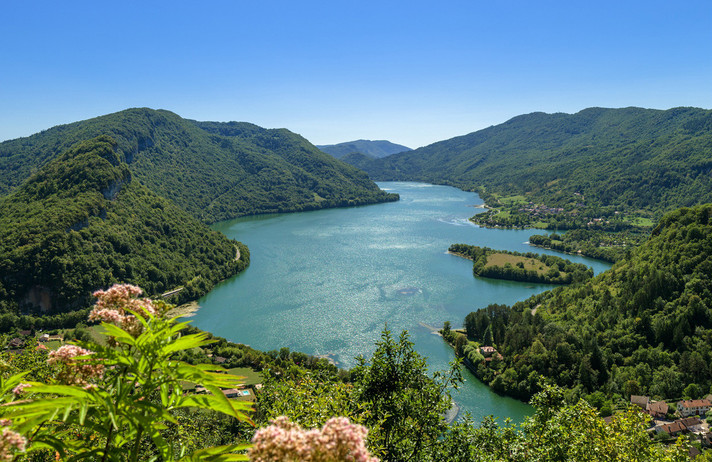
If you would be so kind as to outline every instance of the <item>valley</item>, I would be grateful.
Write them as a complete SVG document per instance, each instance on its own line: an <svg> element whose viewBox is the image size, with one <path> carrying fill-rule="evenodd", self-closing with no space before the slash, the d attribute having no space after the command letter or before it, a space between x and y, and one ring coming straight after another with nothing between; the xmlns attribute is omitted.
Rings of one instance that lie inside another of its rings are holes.
<svg viewBox="0 0 712 462"><path fill-rule="evenodd" d="M284 347L314 355L328 355L342 367L354 367L358 355L370 356L384 326L397 333L405 329L411 334L417 351L426 356L431 370L444 370L454 355L441 339L420 323L439 326L449 319L456 325L475 307L484 307L492 303L511 304L556 286L473 278L471 262L446 253L451 242L471 242L495 248L525 252L532 248L526 242L531 230L496 230L477 227L468 221L474 206L482 202L475 194L448 187L420 183L382 182L378 187L399 194L401 201L348 209L336 209L295 214L249 217L218 223L212 227L229 237L239 236L259 258L253 258L248 271L222 283L199 301L201 307L192 319L196 325L217 335L267 351ZM490 414L521 420L529 411L524 403L497 396L470 374L466 383L453 395L461 410L461 416L469 411L477 421ZM594 268L596 275L609 268L608 264L581 257L570 258Z"/></svg>
<svg viewBox="0 0 712 462"><path fill-rule="evenodd" d="M658 400L701 397L710 388L710 361L709 205L686 207L712 198L707 161L710 111L686 108L663 111L589 109L573 115L528 114L489 129L422 148L382 156L355 151L341 157L378 178L410 180L375 184L365 173L324 153L288 129L266 130L248 123L195 122L166 111L132 109L47 130L31 137L0 143L0 327L6 334L31 336L35 329L66 329L67 338L88 339L84 322L93 291L122 281L142 285L148 295L175 303L199 299L192 321L199 329L181 327L192 335L218 336L219 348L198 347L179 356L185 361L220 361L264 373L266 392L254 394L260 419L309 407L301 422L322 423L320 404L308 404L324 392L333 401L327 414L345 413L376 428L386 424L361 413L363 405L378 409L384 383L379 370L395 351L436 405L422 403L432 441L450 445L455 432L509 431L488 423L488 415L509 417L527 427L552 409L536 403L550 393L591 413L623 415L628 397L643 392ZM454 352L429 326L460 326L457 338L442 332L471 371L449 365ZM586 175L595 159L611 181ZM418 391L406 380L400 395L388 398L398 400ZM453 252L474 259L474 265L448 252L454 242L464 243ZM445 412L459 419L449 428L441 419ZM13 355L6 356L15 371L25 370ZM535 235L531 227L549 229L549 234ZM397 151L404 147L369 141ZM399 440L410 447L416 435ZM545 256L534 259L532 244ZM670 151L686 161L673 163ZM473 428L469 418L484 422Z"/></svg>

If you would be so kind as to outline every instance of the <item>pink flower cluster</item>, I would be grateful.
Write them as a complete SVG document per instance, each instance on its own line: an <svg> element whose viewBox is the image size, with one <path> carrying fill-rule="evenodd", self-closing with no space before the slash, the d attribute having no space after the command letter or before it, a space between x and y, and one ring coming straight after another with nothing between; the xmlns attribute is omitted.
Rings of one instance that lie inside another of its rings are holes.
<svg viewBox="0 0 712 462"><path fill-rule="evenodd" d="M16 451L25 451L27 441L23 436L6 427L12 423L8 420L2 419L1 423L4 427L0 433L0 461L9 462L13 460Z"/></svg>
<svg viewBox="0 0 712 462"><path fill-rule="evenodd" d="M26 383L20 383L12 390L13 394L18 395L22 394L25 388L27 388L31 386L30 384Z"/></svg>
<svg viewBox="0 0 712 462"><path fill-rule="evenodd" d="M136 298L143 292L139 287L128 284L115 284L106 291L102 290L96 291L93 295L99 299L89 315L89 320L94 321L100 321L114 324L128 332L135 337L141 334L142 330L142 324L128 310L138 313L145 318L150 315L155 316L159 314L151 299L145 298Z"/></svg>
<svg viewBox="0 0 712 462"><path fill-rule="evenodd" d="M100 378L103 376L104 366L93 362L88 358L76 358L80 356L87 356L93 354L93 352L75 345L63 345L57 350L49 353L48 364L58 364L62 368L58 376L59 380L66 384L86 386L91 379Z"/></svg>
<svg viewBox="0 0 712 462"><path fill-rule="evenodd" d="M303 430L296 424L289 421L287 417L282 416L272 421L270 426L257 430L252 440L253 444L249 454L251 462L262 462L300 461L311 462L378 462L377 458L371 457L365 446L365 441L368 430L361 425L353 424L345 417L333 418L326 422L322 429Z"/></svg>

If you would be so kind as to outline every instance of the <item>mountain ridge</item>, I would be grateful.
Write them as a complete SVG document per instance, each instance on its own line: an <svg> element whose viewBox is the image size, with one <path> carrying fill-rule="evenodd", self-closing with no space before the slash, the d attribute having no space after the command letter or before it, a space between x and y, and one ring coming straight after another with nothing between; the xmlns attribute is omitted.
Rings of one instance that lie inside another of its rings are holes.
<svg viewBox="0 0 712 462"><path fill-rule="evenodd" d="M218 282L244 269L249 263L249 252L244 245L210 229L168 200L156 195L133 177L127 165L115 152L116 142L105 135L77 144L46 164L9 195L0 198L0 309L5 312L55 312L80 308L88 304L91 292L118 282L126 282L142 286L151 297L182 286L180 293L173 301L192 299L204 294Z"/></svg>
<svg viewBox="0 0 712 462"><path fill-rule="evenodd" d="M358 158L356 163L376 180L403 180L432 182L477 191L491 207L501 207L501 197L521 195L526 202L560 208L567 219L574 220L574 214L586 209L586 223L591 217L612 216L615 210L641 214L658 220L665 211L712 201L712 111L696 108L678 108L658 110L631 107L619 109L588 108L573 114L536 112L517 116L501 124L410 151L375 160ZM509 207L508 212L517 212L517 208Z"/></svg>
<svg viewBox="0 0 712 462"><path fill-rule="evenodd" d="M169 111L144 108L134 108L94 118L54 127L34 135L0 143L0 195L8 194L35 170L76 143L102 135L110 135L117 143L117 153L128 165L133 175L157 194L171 200L200 220L208 223L250 214L297 211L398 200L395 196L382 191L361 171L321 152L305 139L285 129L264 129L253 124L241 122L200 122L184 119Z"/></svg>

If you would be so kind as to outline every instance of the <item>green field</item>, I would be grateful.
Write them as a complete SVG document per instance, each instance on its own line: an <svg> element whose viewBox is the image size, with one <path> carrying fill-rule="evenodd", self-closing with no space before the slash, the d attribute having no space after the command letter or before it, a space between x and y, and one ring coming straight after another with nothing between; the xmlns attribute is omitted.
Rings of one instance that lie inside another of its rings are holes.
<svg viewBox="0 0 712 462"><path fill-rule="evenodd" d="M522 264L524 269L535 271L540 274L544 274L551 269L549 266L536 259L502 253L492 253L487 257L487 261L485 268L498 266L503 267L507 264L513 266L517 266L518 262Z"/></svg>
<svg viewBox="0 0 712 462"><path fill-rule="evenodd" d="M626 216L625 221L635 226L644 227L653 227L655 223L654 221L649 218L645 217L641 217L637 216L639 217L627 217Z"/></svg>
<svg viewBox="0 0 712 462"><path fill-rule="evenodd" d="M259 384L263 382L263 377L261 372L255 371L248 367L236 367L228 370L228 373L234 375L244 377L244 384L247 386Z"/></svg>
<svg viewBox="0 0 712 462"><path fill-rule="evenodd" d="M499 203L506 205L525 205L529 202L525 196L521 195L514 195L512 196L507 196L498 198Z"/></svg>

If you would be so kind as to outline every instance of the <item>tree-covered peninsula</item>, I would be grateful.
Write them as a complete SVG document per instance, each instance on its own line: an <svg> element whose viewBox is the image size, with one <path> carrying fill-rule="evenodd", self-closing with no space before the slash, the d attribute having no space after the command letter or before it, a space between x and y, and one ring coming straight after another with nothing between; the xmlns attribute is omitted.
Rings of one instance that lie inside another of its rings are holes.
<svg viewBox="0 0 712 462"><path fill-rule="evenodd" d="M712 204L677 210L666 215L653 230L650 238L609 270L580 285L559 288L532 297L511 307L500 305L486 307L467 315L464 324L470 341L482 342L488 334L503 359L477 365L478 375L495 390L526 399L539 390L538 377L542 376L566 389L570 400L599 391L609 400L626 399L631 395L650 395L658 399L701 398L712 390L712 290Z"/></svg>
<svg viewBox="0 0 712 462"><path fill-rule="evenodd" d="M568 284L586 281L593 276L592 270L585 265L572 262L563 258L551 255L497 250L465 244L453 244L447 249L450 253L467 258L473 261L473 272L474 276L525 282L552 284Z"/></svg>
<svg viewBox="0 0 712 462"><path fill-rule="evenodd" d="M105 135L78 144L48 162L10 194L0 199L0 312L12 317L21 312L54 312L87 307L92 291L119 282L139 283L151 296L182 287L172 301L196 298L205 293L217 282L239 272L249 264L249 252L244 245L210 229L170 201L160 197L141 184L118 154L115 141Z"/></svg>
<svg viewBox="0 0 712 462"><path fill-rule="evenodd" d="M0 143L0 196L17 188L35 171L78 142L102 135L110 135L116 142L117 157L126 164L133 177L156 194L169 200L201 221L208 223L250 214L299 211L397 200L399 196L381 191L363 172L322 152L302 137L285 129L268 130L249 123L233 122L225 123L188 121L169 111L136 108L66 125L57 126L31 136Z"/></svg>

